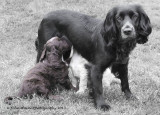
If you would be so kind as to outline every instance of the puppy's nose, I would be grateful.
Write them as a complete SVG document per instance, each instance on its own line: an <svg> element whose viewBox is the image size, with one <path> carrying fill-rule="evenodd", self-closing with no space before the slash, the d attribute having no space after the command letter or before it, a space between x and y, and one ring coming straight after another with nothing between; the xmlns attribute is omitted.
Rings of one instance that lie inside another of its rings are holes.
<svg viewBox="0 0 160 115"><path fill-rule="evenodd" d="M125 28L123 31L124 34L127 35L131 35L132 31L132 29L130 28Z"/></svg>

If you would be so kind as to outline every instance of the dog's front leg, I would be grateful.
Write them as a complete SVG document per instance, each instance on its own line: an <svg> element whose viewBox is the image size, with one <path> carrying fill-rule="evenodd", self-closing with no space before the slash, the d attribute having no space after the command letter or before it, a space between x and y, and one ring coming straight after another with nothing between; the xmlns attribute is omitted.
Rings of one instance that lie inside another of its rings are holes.
<svg viewBox="0 0 160 115"><path fill-rule="evenodd" d="M93 94L94 101L96 108L98 108L104 110L104 111L109 110L110 106L105 103L105 100L103 96L103 92L102 81L102 73L103 73L100 68L99 66L92 65L91 72L91 79Z"/></svg>
<svg viewBox="0 0 160 115"><path fill-rule="evenodd" d="M134 97L130 90L128 80L128 62L125 64L117 64L119 63L113 64L112 68L112 72L115 74L117 74L117 76L121 81L121 86L122 90L124 93L126 97L126 99L137 98L135 97Z"/></svg>

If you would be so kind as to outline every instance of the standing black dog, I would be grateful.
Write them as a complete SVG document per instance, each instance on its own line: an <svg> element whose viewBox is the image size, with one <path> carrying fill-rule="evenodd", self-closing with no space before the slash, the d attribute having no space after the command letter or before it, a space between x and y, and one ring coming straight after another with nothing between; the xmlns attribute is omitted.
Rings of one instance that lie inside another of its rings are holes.
<svg viewBox="0 0 160 115"><path fill-rule="evenodd" d="M36 41L36 46L38 53L37 60L39 60L43 47L47 40L54 36L66 36L70 40L74 47L77 51L79 53L91 63L91 81L93 93L94 101L96 108L99 108L103 110L107 110L111 107L106 104L103 96L102 95L103 91L102 86L102 75L105 69L110 66L114 74L118 73L118 77L119 77L121 81L122 91L124 92L127 99L131 98L133 96L129 88L128 79L128 69L129 55L136 45L136 43L143 44L148 41L148 36L152 30L149 18L144 11L139 5L129 5L127 6L121 6L115 7L109 11L104 21L98 20L90 16L83 14L71 11L66 10L62 10L51 12L45 16L40 25L38 33L38 37Z"/></svg>

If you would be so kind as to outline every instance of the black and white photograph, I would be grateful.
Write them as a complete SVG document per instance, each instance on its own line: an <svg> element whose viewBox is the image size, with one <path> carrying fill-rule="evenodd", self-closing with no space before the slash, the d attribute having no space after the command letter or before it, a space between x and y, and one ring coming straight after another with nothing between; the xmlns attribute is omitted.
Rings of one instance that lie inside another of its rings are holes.
<svg viewBox="0 0 160 115"><path fill-rule="evenodd" d="M1 0L0 4L0 90L1 94L0 99L0 114L3 115L160 115L160 0Z"/></svg>

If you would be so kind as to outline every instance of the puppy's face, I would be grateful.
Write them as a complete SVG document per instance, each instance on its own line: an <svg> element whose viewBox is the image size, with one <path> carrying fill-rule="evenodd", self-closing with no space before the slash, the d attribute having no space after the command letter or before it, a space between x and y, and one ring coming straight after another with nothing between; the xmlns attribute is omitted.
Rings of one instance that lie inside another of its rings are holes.
<svg viewBox="0 0 160 115"><path fill-rule="evenodd" d="M62 38L54 37L50 39L50 41L49 39L45 45L45 47L43 51L41 56L40 61L47 60L49 64L50 62L50 64L52 63L54 64L62 61L62 57L68 52L71 50L71 46Z"/></svg>

